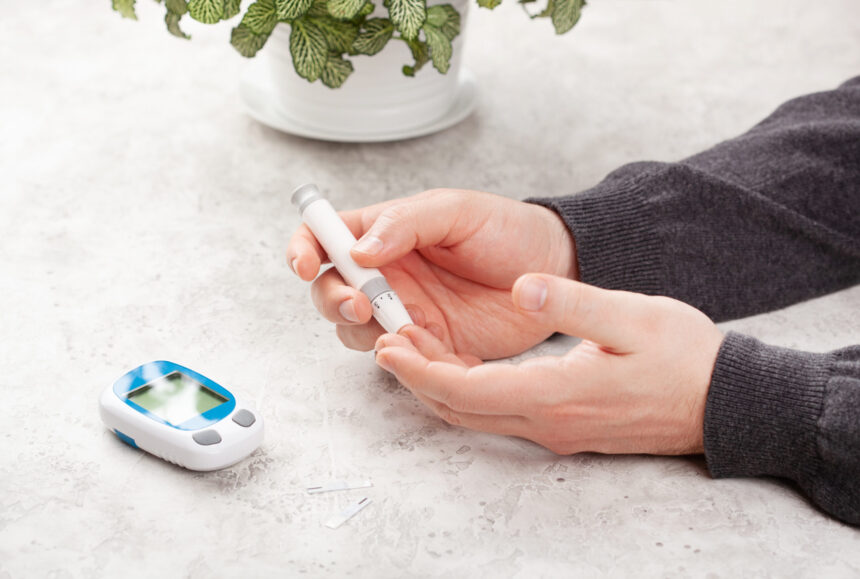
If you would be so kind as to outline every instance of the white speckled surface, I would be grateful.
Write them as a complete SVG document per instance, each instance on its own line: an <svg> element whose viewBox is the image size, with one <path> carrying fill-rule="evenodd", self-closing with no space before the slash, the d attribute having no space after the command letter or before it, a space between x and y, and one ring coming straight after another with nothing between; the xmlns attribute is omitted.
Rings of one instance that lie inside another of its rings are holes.
<svg viewBox="0 0 860 579"><path fill-rule="evenodd" d="M60 577L465 576L857 577L860 573L860 533L817 512L793 487L773 480L710 480L702 459L585 455L560 458L530 443L451 428L435 419L363 354L345 350L310 305L306 286L290 276L282 255L297 221L286 194L297 183L315 179L342 209L446 185L487 190L514 197L582 190L625 161L677 159L744 130L790 96L828 88L860 72L860 5L855 0L593 1L575 32L555 39L546 22L529 22L512 3L493 13L474 10L464 59L481 81L481 106L471 118L442 134L396 144L339 146L287 136L258 125L240 113L237 88L244 61L226 44L230 30L188 26L193 42L175 41L163 31L159 6L139 2L140 22L121 21L105 2L6 2L0 22L0 246L0 577ZM164 358L186 364L255 399L267 419L266 441L252 458L211 475L188 472L129 448L102 427L97 410L98 393L123 372L143 361ZM859 341L860 287L769 314L724 325L775 343L822 351ZM308 496L303 487L330 478L373 478L371 490ZM375 502L336 532L321 525L328 515L364 494ZM552 353L570 344L559 338L538 348Z"/></svg>

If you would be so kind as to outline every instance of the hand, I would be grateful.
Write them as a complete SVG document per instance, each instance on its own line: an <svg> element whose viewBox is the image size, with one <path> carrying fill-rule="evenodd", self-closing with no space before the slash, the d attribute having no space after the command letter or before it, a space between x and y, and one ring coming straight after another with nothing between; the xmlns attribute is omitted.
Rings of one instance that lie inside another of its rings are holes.
<svg viewBox="0 0 860 579"><path fill-rule="evenodd" d="M571 278L577 274L574 241L558 214L546 208L485 193L443 189L340 214L355 236L361 238L350 254L360 266L379 267L410 312L414 322L435 334L447 347L472 363L480 359L494 359L517 354L545 340L553 329L535 323L515 309L509 298L514 281L525 272L543 272ZM384 331L372 317L372 309L367 296L347 285L333 267L319 276L312 285L312 301L325 318L337 325L337 334L343 343L352 349L369 350ZM327 256L308 228L304 225L293 235L287 250L287 260L300 278L309 281L316 277Z"/></svg>
<svg viewBox="0 0 860 579"><path fill-rule="evenodd" d="M518 364L498 363L469 366L424 328L408 325L399 335L385 334L376 342L377 362L447 422L468 428L530 439L562 455L579 452L677 454L703 452L703 416L710 379L723 335L708 317L691 306L669 298L602 289L544 274L527 274L515 283L512 294L514 304L530 326L581 337L585 340L562 357L536 357Z"/></svg>

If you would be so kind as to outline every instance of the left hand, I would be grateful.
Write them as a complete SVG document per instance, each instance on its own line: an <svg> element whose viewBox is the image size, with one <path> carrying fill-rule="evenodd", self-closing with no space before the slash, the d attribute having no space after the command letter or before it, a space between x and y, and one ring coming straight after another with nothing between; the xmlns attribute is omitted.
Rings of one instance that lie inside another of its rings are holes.
<svg viewBox="0 0 860 579"><path fill-rule="evenodd" d="M580 337L584 340L562 357L537 357L518 364L498 363L469 365L429 332L419 326L408 326L397 335L383 334L376 343L376 361L448 423L473 429L530 439L561 455L582 452L621 453L681 454L702 453L704 409L711 376L723 334L701 311L674 299L604 289L546 274L527 274L519 278L511 291L514 305L525 317L549 330Z"/></svg>

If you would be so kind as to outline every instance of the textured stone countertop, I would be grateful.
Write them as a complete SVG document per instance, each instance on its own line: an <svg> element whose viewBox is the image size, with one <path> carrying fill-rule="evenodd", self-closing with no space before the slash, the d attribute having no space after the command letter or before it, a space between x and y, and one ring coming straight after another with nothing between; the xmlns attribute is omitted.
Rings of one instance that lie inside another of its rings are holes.
<svg viewBox="0 0 860 579"><path fill-rule="evenodd" d="M246 64L228 44L229 27L187 26L192 42L176 41L163 30L161 6L140 0L138 22L120 20L106 1L7 2L0 23L0 416L0 577L64 577L464 576L857 577L860 573L860 532L823 515L791 486L775 480L711 480L702 458L586 455L559 457L531 443L448 427L374 365L372 355L345 350L309 303L308 288L285 267L284 248L298 221L287 194L298 183L314 180L344 209L443 186L479 189L517 198L582 191L626 161L680 159L744 130L792 96L832 87L860 72L860 5L854 0L669 1L593 0L575 32L555 38L547 21L530 22L510 0L495 12L472 10L464 60L480 82L480 108L462 124L438 134L401 143L358 145L324 143L285 135L254 122L241 111L237 82ZM186 471L122 444L100 422L97 400L101 390L129 368L153 359L176 360L250 396L266 418L266 441L251 457L226 470L205 474ZM855 343L860 335L859 287L767 314L722 325L776 344L820 351ZM303 491L309 484L335 478L372 478L370 489L312 496ZM374 503L336 531L321 524L329 515L363 495ZM564 351L571 342L563 337L537 347L541 353Z"/></svg>

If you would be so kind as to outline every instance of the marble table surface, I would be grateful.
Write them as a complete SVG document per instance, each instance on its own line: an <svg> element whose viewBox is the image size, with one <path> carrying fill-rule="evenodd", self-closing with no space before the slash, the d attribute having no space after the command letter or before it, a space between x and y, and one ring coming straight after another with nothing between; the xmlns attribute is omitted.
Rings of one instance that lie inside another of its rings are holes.
<svg viewBox="0 0 860 579"><path fill-rule="evenodd" d="M814 509L794 487L774 479L711 480L701 457L557 456L529 442L463 430L443 424L374 364L371 355L346 350L310 304L307 285L292 277L283 259L287 240L299 222L287 195L296 184L314 180L344 209L444 186L480 189L516 198L581 191L626 161L680 159L744 130L789 97L834 86L860 72L860 5L854 0L727 0L594 0L574 33L555 38L547 21L530 22L511 0L494 12L473 9L463 58L480 82L480 107L466 121L442 133L394 144L334 144L289 136L260 125L241 112L238 81L247 64L228 44L229 27L187 26L194 39L186 44L164 33L160 6L138 1L139 22L123 21L103 2L6 2L0 24L0 416L0 577L70 577L463 576L856 577L860 574L860 533ZM129 368L154 358L182 362L251 397L266 419L266 438L260 450L231 468L204 474L184 470L123 445L100 422L97 400L101 390ZM823 351L859 341L860 286L765 315L723 324L774 344ZM311 496L304 487L333 478L372 479L370 489ZM327 516L365 495L373 504L336 531L322 525ZM535 349L541 353L563 352L571 340L557 337Z"/></svg>

